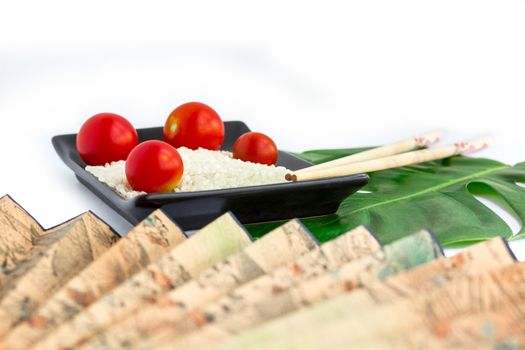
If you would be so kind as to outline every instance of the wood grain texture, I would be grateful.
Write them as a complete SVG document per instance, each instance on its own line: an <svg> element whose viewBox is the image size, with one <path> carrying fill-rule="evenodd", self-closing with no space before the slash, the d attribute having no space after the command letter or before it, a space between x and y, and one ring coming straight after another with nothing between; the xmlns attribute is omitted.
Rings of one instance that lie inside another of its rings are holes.
<svg viewBox="0 0 525 350"><path fill-rule="evenodd" d="M155 212L122 239L95 215L89 212L46 231L9 196L0 197L0 333L0 349L186 349L190 350L209 349L227 350L244 349L346 349L350 346L361 349L525 349L525 263L517 263L504 239L499 238L475 245L450 258L443 258L439 246L429 232L422 231L381 248L372 234L360 227L320 246L299 220L292 220L252 244L249 237L232 215L226 214L187 240L181 230L160 211Z"/></svg>
<svg viewBox="0 0 525 350"><path fill-rule="evenodd" d="M60 326L42 341L36 344L34 348L52 349L73 346L79 341L106 328L113 323L126 316L141 306L153 302L162 294L185 283L207 268L223 260L251 243L251 238L231 214L227 213L206 226L180 245L174 247L171 251L130 278L71 319L71 321Z"/></svg>
<svg viewBox="0 0 525 350"><path fill-rule="evenodd" d="M231 308L224 309L217 303L208 304L201 308L189 318L182 319L175 325L168 327L160 327L154 334L149 336L147 342L137 345L138 348L146 348L174 347L181 343L192 342L189 338L199 339L199 344L206 336L207 329L217 328L228 334L234 334L253 326L284 315L298 309L354 289L359 288L363 280L381 280L396 273L433 260L441 256L441 251L430 232L423 231L397 241L372 254L347 263L334 270L326 272L315 278L302 282L295 286L282 290L274 290L266 296L254 295L254 302L250 294L243 295L244 299L232 300ZM195 331L195 336L184 337Z"/></svg>
<svg viewBox="0 0 525 350"><path fill-rule="evenodd" d="M358 342L359 349L376 349L383 348L404 350L419 349L439 350L444 349L485 349L489 350L500 349L525 349L525 302L521 300L513 300L509 302L504 301L496 308L487 309L451 318L445 321L435 321L431 323L413 327L398 334L384 335L380 337Z"/></svg>
<svg viewBox="0 0 525 350"><path fill-rule="evenodd" d="M342 296L314 309L317 318L326 313L338 313L339 317L333 321L326 322L315 328L315 335L308 332L312 328L304 328L300 333L288 332L287 337L275 338L265 338L272 335L266 333L264 338L258 337L259 342L250 345L250 349L285 348L317 349L320 343L318 339L323 339L323 346L332 349L347 349L349 343L360 349L392 348L397 349L416 349L423 344L426 348L433 349L454 348L471 349L486 348L499 349L506 343L513 349L522 349L525 345L521 340L525 331L523 320L525 309L525 263L518 263L483 274L455 281L444 287L406 299L369 309L367 313L354 313L351 308L346 308L346 302L350 296ZM218 348L223 349L246 348L247 343L245 338L241 347L238 339ZM508 343L511 339L517 343ZM426 337L423 343L422 335Z"/></svg>
<svg viewBox="0 0 525 350"><path fill-rule="evenodd" d="M443 287L452 281L456 281L460 279L483 274L490 271L514 264L516 261L504 239L500 237L485 242L479 243L466 249L454 256L446 259L439 259L435 261L398 274L378 283L367 284L350 295L355 300L351 308L357 312L366 312L366 310L379 304L392 302L398 299L409 298Z"/></svg>
<svg viewBox="0 0 525 350"><path fill-rule="evenodd" d="M7 195L0 198L0 234L6 228L8 227L24 236L29 239L34 236L39 236L43 234L44 230L34 218L9 196Z"/></svg>
<svg viewBox="0 0 525 350"><path fill-rule="evenodd" d="M345 298L344 308L353 314L359 315L365 314L379 305L402 299L413 298L430 293L451 283L468 277L481 275L489 271L512 265L515 261L505 241L500 237L492 240L472 246L456 256L445 259L439 259L435 261L398 274L388 278L382 282L365 283L362 287L348 294ZM341 317L341 306L326 303L314 306L262 325L239 336L239 343L257 343L263 338L271 338L278 339L301 334L305 332L314 332L319 327L331 322L337 322ZM208 332L208 341L200 343L203 345L213 341L217 344L229 338L227 333L217 329L210 330ZM193 338L194 349L200 349ZM269 347L275 345L262 342Z"/></svg>
<svg viewBox="0 0 525 350"><path fill-rule="evenodd" d="M0 291L0 337L4 336L13 326L27 318L40 305L63 285L90 263L99 257L111 247L120 237L107 225L90 212L80 216L50 233L39 237L35 244L43 246L39 253L27 261L14 272Z"/></svg>
<svg viewBox="0 0 525 350"><path fill-rule="evenodd" d="M186 239L186 237L180 228L176 225L160 210L156 210L121 239L106 252L72 279L33 313L30 318L13 329L0 344L0 349L26 349L43 337L49 331L58 325L68 320L138 271L153 262L158 260L161 256Z"/></svg>
<svg viewBox="0 0 525 350"><path fill-rule="evenodd" d="M9 196L4 196L0 198L0 288L5 284L10 274L25 261L35 254L35 239L44 234L44 231L38 223L20 206Z"/></svg>
<svg viewBox="0 0 525 350"><path fill-rule="evenodd" d="M239 300L246 300L248 295L253 299L259 296L271 295L274 290L285 290L301 282L315 277L329 270L335 269L343 264L371 254L380 250L381 246L375 237L365 227L359 227L306 253L295 260L244 284L218 300L220 308L234 313ZM177 323L173 322L173 318L167 318L163 317L159 320L152 321L152 314L166 314L171 311L158 304L131 316L122 322L114 325L104 332L93 337L85 347L96 348L102 347L115 349L120 348L126 348L128 344L135 344L140 342L144 336L154 334L159 328L176 327ZM209 316L201 312L205 304L206 298L199 298L200 302L191 312L190 316L205 319ZM239 283L247 279L238 279ZM295 228L300 229L300 225Z"/></svg>

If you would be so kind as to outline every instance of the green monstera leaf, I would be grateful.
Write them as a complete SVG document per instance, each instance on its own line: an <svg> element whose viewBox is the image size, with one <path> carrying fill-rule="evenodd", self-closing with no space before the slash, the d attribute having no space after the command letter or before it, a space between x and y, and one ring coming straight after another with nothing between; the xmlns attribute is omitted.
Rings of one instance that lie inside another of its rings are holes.
<svg viewBox="0 0 525 350"><path fill-rule="evenodd" d="M525 236L525 230L522 226L520 231L514 235L510 227L494 212L473 196L476 195L488 196L506 209L522 223L525 218L525 189L517 184L525 181L525 163L510 166L494 160L459 156L442 160L371 173L369 184L361 191L347 198L335 214L331 215L302 219L304 223L322 243L360 225L367 225L378 237L385 244L422 229L432 229L443 246L460 246L488 239L500 235L510 240ZM358 152L364 149L344 149L308 151L296 156L316 164ZM248 225L249 231L257 238L280 224L279 222Z"/></svg>

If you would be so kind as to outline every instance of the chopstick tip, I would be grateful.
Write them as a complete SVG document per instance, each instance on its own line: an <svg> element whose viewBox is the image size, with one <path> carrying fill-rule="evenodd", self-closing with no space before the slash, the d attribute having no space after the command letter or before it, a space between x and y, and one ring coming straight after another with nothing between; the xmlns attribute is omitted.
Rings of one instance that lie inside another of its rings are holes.
<svg viewBox="0 0 525 350"><path fill-rule="evenodd" d="M287 173L285 176L285 178L287 181L291 181L296 182L297 180L297 176L295 174L291 173Z"/></svg>

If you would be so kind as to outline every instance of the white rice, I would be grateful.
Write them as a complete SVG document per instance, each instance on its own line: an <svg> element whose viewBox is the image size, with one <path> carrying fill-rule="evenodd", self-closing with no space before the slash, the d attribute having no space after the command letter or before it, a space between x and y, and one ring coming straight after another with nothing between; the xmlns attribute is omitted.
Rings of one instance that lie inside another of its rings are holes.
<svg viewBox="0 0 525 350"><path fill-rule="evenodd" d="M286 182L285 175L289 170L280 166L270 166L233 159L231 152L223 151L212 151L204 149L192 150L184 147L178 148L184 165L184 173L181 183L175 188L173 192L186 192L219 189L277 183ZM86 166L85 169L111 188L124 198L130 199L145 192L134 191L128 183L125 174L125 161L118 161L102 166Z"/></svg>

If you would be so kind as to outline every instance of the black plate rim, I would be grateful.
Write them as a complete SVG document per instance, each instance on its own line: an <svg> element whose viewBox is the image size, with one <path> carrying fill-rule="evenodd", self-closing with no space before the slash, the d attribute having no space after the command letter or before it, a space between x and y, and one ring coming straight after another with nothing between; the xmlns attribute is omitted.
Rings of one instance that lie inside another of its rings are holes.
<svg viewBox="0 0 525 350"><path fill-rule="evenodd" d="M142 194L130 199L123 198L106 184L100 181L92 174L87 171L67 154L63 152L61 144L63 139L68 138L76 137L76 133L56 135L52 137L52 143L58 155L67 166L72 170L76 176L90 182L95 181L100 185L96 189L101 195L112 201L117 201L126 206L134 205L141 207L159 207L181 200L211 197L215 196L252 194L274 192L289 188L303 188L307 189L313 186L318 186L340 184L346 184L349 186L357 186L361 187L367 184L370 177L366 174L359 174L319 179L297 182L290 182L240 187L211 190L184 192ZM306 164L311 163L297 157L291 152L279 150L279 152L291 157L298 159ZM158 127L137 128L139 135L144 132L152 131L160 128ZM242 121L235 120L233 121L225 121L225 123L239 123L248 128L246 124Z"/></svg>
<svg viewBox="0 0 525 350"><path fill-rule="evenodd" d="M278 191L292 186L295 188L310 188L313 184L318 185L331 185L339 183L343 183L350 184L354 186L365 185L368 183L369 177L367 174L357 174L355 175L343 176L305 181L281 183L239 187L214 190L199 191L150 194L140 195L134 198L141 203L149 203L159 205L167 204L176 199L198 198L216 195L232 194L241 195L246 193L255 194L259 192Z"/></svg>

